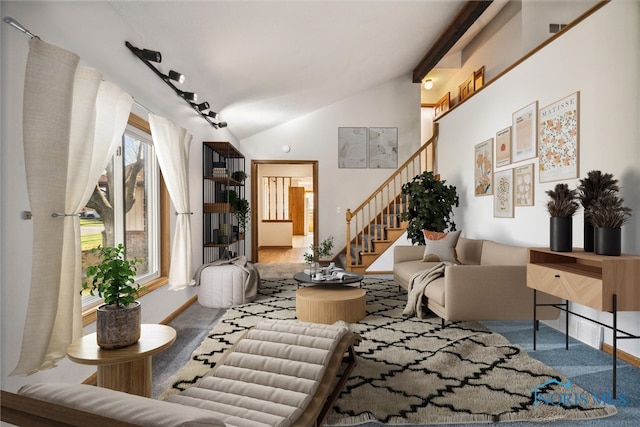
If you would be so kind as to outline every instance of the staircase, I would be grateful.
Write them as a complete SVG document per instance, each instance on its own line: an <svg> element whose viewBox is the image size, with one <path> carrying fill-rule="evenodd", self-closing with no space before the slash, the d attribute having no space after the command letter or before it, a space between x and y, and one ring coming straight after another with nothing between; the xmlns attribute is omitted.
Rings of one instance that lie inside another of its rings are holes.
<svg viewBox="0 0 640 427"><path fill-rule="evenodd" d="M438 133L438 126L434 123L434 136L423 145L355 210L348 209L346 213L346 240L348 244L341 252L339 258L346 270L364 274L387 274L391 271L367 271L368 267L406 231L406 224L401 219L402 212L406 209L407 201L401 192L402 186L424 171L434 169L436 145Z"/></svg>

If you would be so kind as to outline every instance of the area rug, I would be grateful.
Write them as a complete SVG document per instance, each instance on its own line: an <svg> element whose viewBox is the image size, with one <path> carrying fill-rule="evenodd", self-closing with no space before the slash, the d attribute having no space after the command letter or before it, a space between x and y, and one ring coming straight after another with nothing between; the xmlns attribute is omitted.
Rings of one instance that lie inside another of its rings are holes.
<svg viewBox="0 0 640 427"><path fill-rule="evenodd" d="M363 286L367 293L367 315L364 320L349 326L364 338L357 348L358 363L327 420L327 425L355 425L371 422L394 425L408 424L421 425L449 423L528 421L545 421L563 419L583 420L605 417L617 413L614 406L602 405L586 391L577 387L551 368L528 356L524 350L476 322L447 323L443 328L438 317L422 319L401 316L407 298L393 281L365 278ZM225 350L232 345L242 332L264 319L294 319L296 283L290 279L264 279L256 302L229 309L193 354L191 360L178 372L175 383L160 398L179 392L193 385L212 368Z"/></svg>

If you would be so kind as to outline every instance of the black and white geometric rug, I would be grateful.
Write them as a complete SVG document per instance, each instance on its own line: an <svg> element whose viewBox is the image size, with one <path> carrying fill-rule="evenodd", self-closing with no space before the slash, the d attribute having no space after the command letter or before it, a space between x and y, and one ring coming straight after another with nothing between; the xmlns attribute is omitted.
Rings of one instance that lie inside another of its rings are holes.
<svg viewBox="0 0 640 427"><path fill-rule="evenodd" d="M615 407L598 403L598 398L572 384L548 366L528 356L524 350L475 322L447 323L443 328L439 318L420 319L403 317L402 312L406 303L406 293L399 292L398 286L389 280L365 278L363 286L367 293L367 317L362 321L349 326L364 338L357 348L358 362L326 425L356 425L368 422L387 424L420 424L523 421L540 421L560 419L591 419L610 416L616 413ZM159 398L178 392L191 386L211 369L224 351L233 344L242 332L264 319L294 319L296 283L290 279L263 279L256 302L230 308L194 353L191 359L178 373L174 385Z"/></svg>

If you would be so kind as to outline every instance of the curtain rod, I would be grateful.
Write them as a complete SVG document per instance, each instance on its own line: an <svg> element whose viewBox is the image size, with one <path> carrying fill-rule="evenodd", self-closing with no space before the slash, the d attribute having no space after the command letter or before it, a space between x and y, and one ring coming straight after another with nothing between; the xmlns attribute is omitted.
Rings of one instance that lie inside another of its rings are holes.
<svg viewBox="0 0 640 427"><path fill-rule="evenodd" d="M8 24L12 27L18 30L31 37L32 38L38 38L39 40L39 36L37 36L32 33L28 30L21 24L17 21L11 17L5 17L4 16L3 21Z"/></svg>

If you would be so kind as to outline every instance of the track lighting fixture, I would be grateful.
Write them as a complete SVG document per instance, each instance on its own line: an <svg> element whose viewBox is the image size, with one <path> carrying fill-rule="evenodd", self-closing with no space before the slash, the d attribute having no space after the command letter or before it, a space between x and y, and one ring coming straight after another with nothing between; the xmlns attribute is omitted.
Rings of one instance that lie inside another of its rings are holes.
<svg viewBox="0 0 640 427"><path fill-rule="evenodd" d="M198 109L198 111L201 111L209 109L209 103L205 101L205 102L199 104L195 104L194 107Z"/></svg>
<svg viewBox="0 0 640 427"><path fill-rule="evenodd" d="M216 129L223 128L228 126L227 122L212 121L219 119L219 115L213 111L203 112L211 107L207 101L197 104L197 94L193 92L187 92L180 89L173 84L172 81L183 83L185 80L185 76L171 69L167 75L163 74L152 62L161 62L162 57L160 52L144 49L140 49L132 45L127 40L125 42L126 47L134 54L171 88L180 97L200 115L204 119Z"/></svg>
<svg viewBox="0 0 640 427"><path fill-rule="evenodd" d="M170 70L168 74L168 78L182 84L185 80L185 76L182 74L173 70Z"/></svg>

